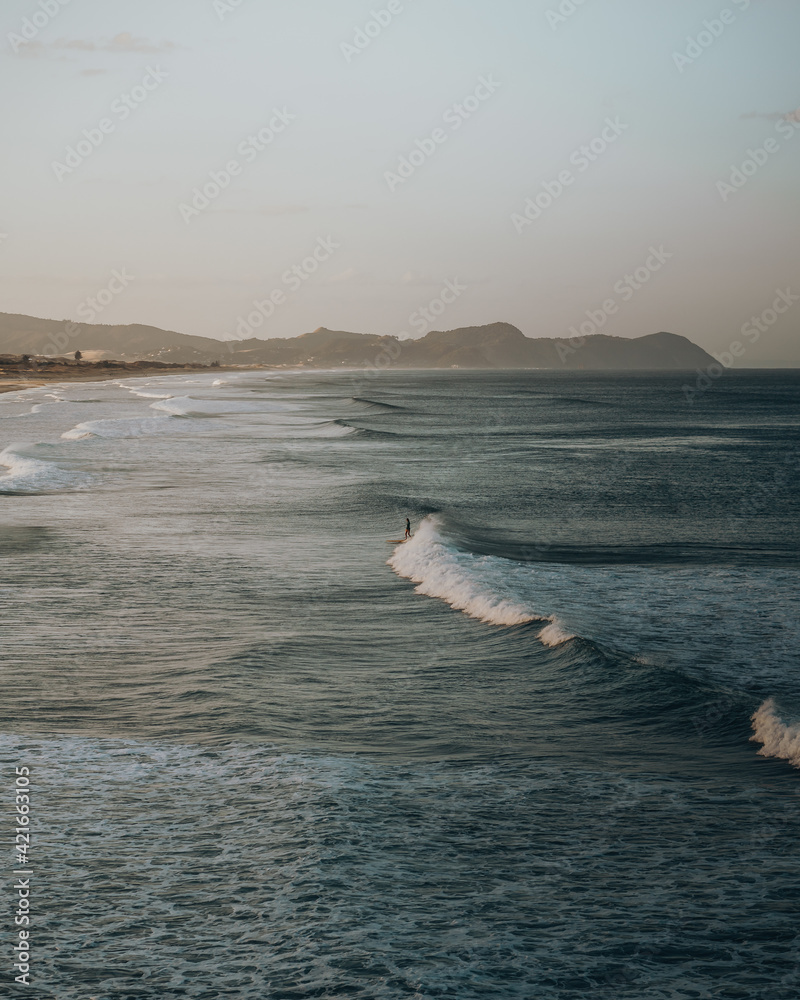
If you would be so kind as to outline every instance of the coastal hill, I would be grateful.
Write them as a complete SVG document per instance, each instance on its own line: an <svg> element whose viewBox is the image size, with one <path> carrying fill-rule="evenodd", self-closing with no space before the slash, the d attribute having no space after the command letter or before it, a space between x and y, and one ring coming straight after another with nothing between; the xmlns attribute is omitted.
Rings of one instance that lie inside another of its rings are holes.
<svg viewBox="0 0 800 1000"><path fill-rule="evenodd" d="M294 338L253 339L224 342L136 324L120 326L79 324L0 312L0 354L70 355L79 349L87 360L147 361L176 364L202 364L331 367L508 369L513 368L539 368L573 370L691 370L714 363L713 357L683 336L662 332L631 339L598 334L572 341L555 338L529 338L511 324L504 323L432 332L417 340L330 330L323 327Z"/></svg>

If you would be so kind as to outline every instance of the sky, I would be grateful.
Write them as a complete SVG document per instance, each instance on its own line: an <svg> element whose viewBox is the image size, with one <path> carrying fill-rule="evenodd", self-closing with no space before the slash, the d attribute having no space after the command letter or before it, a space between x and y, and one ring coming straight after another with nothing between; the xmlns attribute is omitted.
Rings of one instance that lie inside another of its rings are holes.
<svg viewBox="0 0 800 1000"><path fill-rule="evenodd" d="M500 321L512 323L528 336L567 338L595 332L630 337L670 330L723 357L738 342L735 366L800 365L800 201L797 190L800 144L799 3L790 0L405 0L4 0L0 14L0 65L3 197L0 201L0 310L57 319L144 324L221 339L295 336L319 327L402 336Z"/></svg>

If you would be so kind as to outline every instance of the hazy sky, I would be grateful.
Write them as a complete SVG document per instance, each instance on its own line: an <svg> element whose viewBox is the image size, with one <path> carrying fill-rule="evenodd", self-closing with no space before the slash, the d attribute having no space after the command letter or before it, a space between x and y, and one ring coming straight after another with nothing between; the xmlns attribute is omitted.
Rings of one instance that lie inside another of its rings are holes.
<svg viewBox="0 0 800 1000"><path fill-rule="evenodd" d="M508 321L530 336L570 336L570 326L630 337L669 329L714 351L725 351L753 315L764 329L737 364L800 364L800 307L798 166L800 162L800 3L790 0L278 0L4 0L0 11L3 199L0 205L0 310L54 318L87 319L88 300L112 285L95 322L140 322L225 339L250 332L238 323L264 301L256 336L292 336L320 327L386 334L425 332L420 312L451 282L436 328Z"/></svg>

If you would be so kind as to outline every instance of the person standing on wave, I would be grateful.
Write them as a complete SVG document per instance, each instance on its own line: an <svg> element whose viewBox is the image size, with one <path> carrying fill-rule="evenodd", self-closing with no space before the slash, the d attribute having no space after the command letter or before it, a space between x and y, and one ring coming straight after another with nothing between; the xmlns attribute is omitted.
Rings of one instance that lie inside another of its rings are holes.
<svg viewBox="0 0 800 1000"><path fill-rule="evenodd" d="M409 518L407 517L406 521L405 540L411 538L411 526Z"/></svg>

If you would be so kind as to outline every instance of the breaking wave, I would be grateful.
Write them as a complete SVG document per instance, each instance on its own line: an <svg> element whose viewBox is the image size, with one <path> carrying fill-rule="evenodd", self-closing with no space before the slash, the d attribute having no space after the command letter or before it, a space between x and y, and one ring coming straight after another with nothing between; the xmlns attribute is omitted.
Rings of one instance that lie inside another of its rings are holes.
<svg viewBox="0 0 800 1000"><path fill-rule="evenodd" d="M112 419L88 421L80 423L66 432L62 433L61 438L65 440L78 440L96 437L107 439L113 439L139 437L159 433L166 433L173 429L177 429L167 416L161 417L121 419Z"/></svg>
<svg viewBox="0 0 800 1000"><path fill-rule="evenodd" d="M761 743L762 747L757 753L762 756L778 758L786 760L796 767L800 767L800 724L788 724L781 719L774 699L768 698L751 717L753 732L751 741Z"/></svg>
<svg viewBox="0 0 800 1000"><path fill-rule="evenodd" d="M356 428L338 420L328 421L317 426L312 432L311 436L332 438L345 437L356 433Z"/></svg>
<svg viewBox="0 0 800 1000"><path fill-rule="evenodd" d="M294 411L298 407L292 404L271 402L262 399L250 401L245 400L203 399L187 396L172 396L151 404L151 408L165 412L172 416L183 417L214 417L232 414L250 414Z"/></svg>
<svg viewBox="0 0 800 1000"><path fill-rule="evenodd" d="M0 477L0 494L8 495L23 494L32 495L76 489L86 485L90 478L87 474L62 468L51 461L43 460L22 451L20 446L12 445L0 452L0 466L5 466L9 471Z"/></svg>
<svg viewBox="0 0 800 1000"><path fill-rule="evenodd" d="M417 584L415 592L446 601L454 609L463 611L473 618L495 625L504 626L541 622L544 626L538 637L545 645L556 646L574 638L555 617L540 613L520 598L508 581L506 561L499 558L460 551L446 542L439 531L440 522L435 515L425 518L413 538L397 547L388 563L397 574Z"/></svg>
<svg viewBox="0 0 800 1000"><path fill-rule="evenodd" d="M350 402L358 405L367 410L383 411L388 412L404 411L406 408L400 405L387 403L382 401L378 401L363 397L351 397Z"/></svg>

